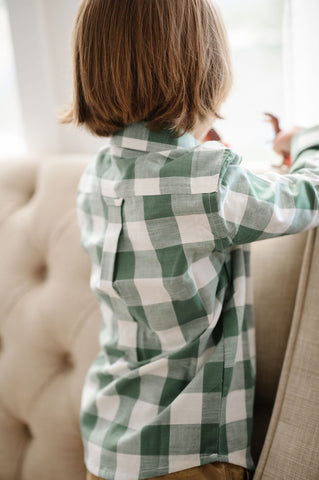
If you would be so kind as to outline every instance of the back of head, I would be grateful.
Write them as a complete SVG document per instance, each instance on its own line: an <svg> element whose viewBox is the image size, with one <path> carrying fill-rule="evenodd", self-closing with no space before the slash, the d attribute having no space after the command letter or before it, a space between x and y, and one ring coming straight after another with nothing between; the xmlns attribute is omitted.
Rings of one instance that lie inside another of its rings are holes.
<svg viewBox="0 0 319 480"><path fill-rule="evenodd" d="M139 121L146 121L150 129L170 128L178 135L186 131L191 131L197 121L213 114L218 117L220 107L229 92L232 81L232 77L227 38L221 16L211 0L82 0L74 26L73 41L74 65L74 99L72 107L63 120L85 125L91 132L101 136L110 136L130 124Z"/></svg>

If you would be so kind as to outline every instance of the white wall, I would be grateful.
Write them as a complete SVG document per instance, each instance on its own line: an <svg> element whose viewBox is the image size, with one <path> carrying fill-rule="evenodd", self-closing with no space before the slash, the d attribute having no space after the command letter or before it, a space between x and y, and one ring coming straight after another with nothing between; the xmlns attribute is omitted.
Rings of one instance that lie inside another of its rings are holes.
<svg viewBox="0 0 319 480"><path fill-rule="evenodd" d="M286 96L287 115L290 123L307 127L315 124L319 124L319 0L287 0L286 13L286 29L285 33L286 47L285 55L286 55L285 67L286 73L286 83L287 87Z"/></svg>
<svg viewBox="0 0 319 480"><path fill-rule="evenodd" d="M28 148L30 153L64 153L73 152L88 153L95 152L107 140L94 137L84 131L75 127L58 125L57 115L61 108L72 100L72 72L70 47L72 26L80 0L8 0L8 5L16 62L19 92Z"/></svg>

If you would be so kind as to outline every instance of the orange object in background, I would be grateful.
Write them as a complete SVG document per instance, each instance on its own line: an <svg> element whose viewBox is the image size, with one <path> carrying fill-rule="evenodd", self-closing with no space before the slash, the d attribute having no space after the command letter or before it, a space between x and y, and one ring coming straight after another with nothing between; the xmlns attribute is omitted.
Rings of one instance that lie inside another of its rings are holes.
<svg viewBox="0 0 319 480"><path fill-rule="evenodd" d="M207 134L204 140L205 141L218 141L222 143L227 147L229 148L229 146L227 143L223 142L220 136L214 128L211 128Z"/></svg>

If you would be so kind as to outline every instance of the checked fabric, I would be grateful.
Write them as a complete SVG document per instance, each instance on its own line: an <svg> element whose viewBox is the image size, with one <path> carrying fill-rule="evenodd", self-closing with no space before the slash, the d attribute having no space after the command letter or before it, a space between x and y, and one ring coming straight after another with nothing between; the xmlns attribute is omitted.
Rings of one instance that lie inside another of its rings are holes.
<svg viewBox="0 0 319 480"><path fill-rule="evenodd" d="M253 469L250 448L255 378L255 349L249 254L249 242L301 231L318 225L319 167L319 128L305 131L293 139L293 168L286 177L272 172L259 177L240 165L241 157L217 142L198 143L189 133L175 139L168 131L150 132L143 122L129 126L111 138L109 147L101 150L82 175L78 190L77 200L82 245L93 261L90 284L97 297L101 310L100 351L88 371L82 395L81 424L86 466L94 475L111 480L134 480L157 476L217 461L231 463Z"/></svg>

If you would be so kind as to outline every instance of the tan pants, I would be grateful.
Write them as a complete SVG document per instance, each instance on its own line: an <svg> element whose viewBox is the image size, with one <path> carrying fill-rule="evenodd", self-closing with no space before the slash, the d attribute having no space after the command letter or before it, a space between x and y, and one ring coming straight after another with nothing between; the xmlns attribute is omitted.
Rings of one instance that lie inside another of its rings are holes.
<svg viewBox="0 0 319 480"><path fill-rule="evenodd" d="M252 475L244 468L236 465L218 462L214 463L192 468L185 470L157 477L153 477L147 480L248 480L252 479ZM100 477L95 476L89 472L87 472L86 480L105 480Z"/></svg>

